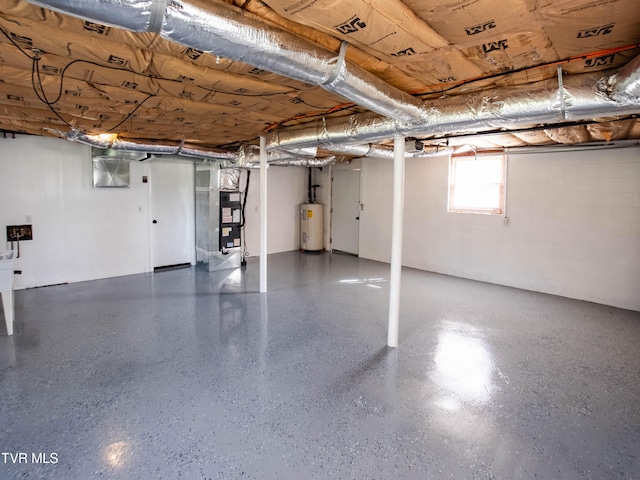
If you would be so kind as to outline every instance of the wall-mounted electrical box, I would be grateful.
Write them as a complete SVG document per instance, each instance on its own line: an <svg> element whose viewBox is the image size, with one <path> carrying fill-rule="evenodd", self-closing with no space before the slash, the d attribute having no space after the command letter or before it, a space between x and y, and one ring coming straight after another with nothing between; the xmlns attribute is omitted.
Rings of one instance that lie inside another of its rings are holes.
<svg viewBox="0 0 640 480"><path fill-rule="evenodd" d="M6 227L6 232L7 242L14 242L18 241L31 240L33 239L32 232L32 225L13 225Z"/></svg>

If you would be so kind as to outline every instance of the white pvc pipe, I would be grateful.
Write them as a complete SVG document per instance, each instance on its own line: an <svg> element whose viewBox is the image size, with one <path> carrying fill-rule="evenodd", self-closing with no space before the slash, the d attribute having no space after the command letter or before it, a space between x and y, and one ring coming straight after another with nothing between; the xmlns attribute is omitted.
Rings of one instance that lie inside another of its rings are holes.
<svg viewBox="0 0 640 480"><path fill-rule="evenodd" d="M388 324L388 335L387 346L394 348L398 348L400 297L402 258L403 228L404 194L405 160L405 139L402 137L394 137L394 164L393 187L392 249L391 260L390 287L389 317Z"/></svg>
<svg viewBox="0 0 640 480"><path fill-rule="evenodd" d="M266 137L260 136L260 293L267 292L267 160Z"/></svg>

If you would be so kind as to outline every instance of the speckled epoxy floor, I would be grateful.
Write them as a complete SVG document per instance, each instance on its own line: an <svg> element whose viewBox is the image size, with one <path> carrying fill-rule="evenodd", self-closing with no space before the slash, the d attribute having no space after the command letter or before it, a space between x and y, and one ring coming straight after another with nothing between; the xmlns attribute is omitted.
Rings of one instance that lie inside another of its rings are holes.
<svg viewBox="0 0 640 480"><path fill-rule="evenodd" d="M389 265L339 255L290 253L269 256L269 295L258 294L258 260L251 259L246 269L211 274L192 268L16 292L16 335L0 337L0 479L109 479L302 479L499 478L503 479L640 478L640 313L412 270L404 269L399 350L385 348ZM19 453L27 453L27 462L20 463Z"/></svg>

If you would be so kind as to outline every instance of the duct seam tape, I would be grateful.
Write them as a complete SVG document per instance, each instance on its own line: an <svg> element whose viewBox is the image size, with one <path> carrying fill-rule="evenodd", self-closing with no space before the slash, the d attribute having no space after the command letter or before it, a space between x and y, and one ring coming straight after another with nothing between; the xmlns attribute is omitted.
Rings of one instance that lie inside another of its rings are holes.
<svg viewBox="0 0 640 480"><path fill-rule="evenodd" d="M157 0L152 3L150 10L149 31L153 33L160 33L162 27L166 9L167 5L167 0Z"/></svg>

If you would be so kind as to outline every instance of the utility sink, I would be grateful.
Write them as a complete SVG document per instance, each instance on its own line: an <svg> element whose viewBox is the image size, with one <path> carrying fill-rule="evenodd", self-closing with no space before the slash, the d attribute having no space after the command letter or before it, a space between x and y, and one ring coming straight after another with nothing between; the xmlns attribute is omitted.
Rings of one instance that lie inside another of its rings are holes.
<svg viewBox="0 0 640 480"><path fill-rule="evenodd" d="M13 264L15 256L15 251L2 251L0 254L0 290L4 312L5 321L8 335L12 335L13 333L14 312L13 301L13 281L14 271Z"/></svg>

